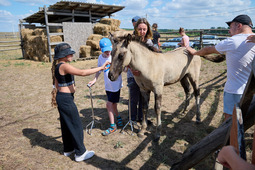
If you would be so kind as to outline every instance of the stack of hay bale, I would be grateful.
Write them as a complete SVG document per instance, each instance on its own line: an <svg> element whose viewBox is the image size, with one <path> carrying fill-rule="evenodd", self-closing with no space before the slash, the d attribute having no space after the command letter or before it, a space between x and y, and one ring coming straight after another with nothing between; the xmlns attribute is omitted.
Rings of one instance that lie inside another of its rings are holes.
<svg viewBox="0 0 255 170"><path fill-rule="evenodd" d="M120 27L120 20L113 19L109 18L104 18L100 20L100 22L94 25L94 29L93 30L94 34L90 35L87 40L86 43L86 45L82 45L80 48L80 58L97 58L101 53L99 45L99 41L104 37L108 37L109 33L110 32L114 32L120 30L119 25Z"/></svg>
<svg viewBox="0 0 255 170"><path fill-rule="evenodd" d="M36 28L38 29L23 29L21 30L21 34L23 42L24 56L25 59L29 59L37 61L49 62L49 58L48 53L49 55L47 41L47 36L46 29ZM62 42L62 37L60 36L51 36L50 39L51 42Z"/></svg>

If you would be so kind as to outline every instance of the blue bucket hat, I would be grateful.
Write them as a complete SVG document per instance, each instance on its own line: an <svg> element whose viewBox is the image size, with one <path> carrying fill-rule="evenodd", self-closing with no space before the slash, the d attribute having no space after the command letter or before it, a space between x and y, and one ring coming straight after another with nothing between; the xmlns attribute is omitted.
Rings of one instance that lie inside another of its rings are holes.
<svg viewBox="0 0 255 170"><path fill-rule="evenodd" d="M110 40L111 39L106 38L102 38L99 43L100 47L102 52L108 51L112 51L112 44Z"/></svg>
<svg viewBox="0 0 255 170"><path fill-rule="evenodd" d="M61 43L57 45L56 46L54 50L54 54L55 52L54 56L54 60L59 60L57 59L63 58L69 55L74 54L75 54L75 52L68 43Z"/></svg>

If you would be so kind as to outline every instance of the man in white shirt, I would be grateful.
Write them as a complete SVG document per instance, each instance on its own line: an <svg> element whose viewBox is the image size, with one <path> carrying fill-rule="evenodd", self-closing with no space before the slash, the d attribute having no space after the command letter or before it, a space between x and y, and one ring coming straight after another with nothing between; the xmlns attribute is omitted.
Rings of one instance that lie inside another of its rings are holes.
<svg viewBox="0 0 255 170"><path fill-rule="evenodd" d="M219 54L225 54L226 58L227 70L227 80L224 89L224 110L225 120L232 115L233 109L235 104L239 103L243 93L251 71L251 64L255 54L255 45L252 43L247 43L247 37L254 34L252 31L252 21L248 15L240 15L236 17L231 21L226 22L230 28L229 32L231 37L224 40L219 43L215 46L206 47L198 51L189 47L188 50L191 54L196 55L203 56L214 53Z"/></svg>

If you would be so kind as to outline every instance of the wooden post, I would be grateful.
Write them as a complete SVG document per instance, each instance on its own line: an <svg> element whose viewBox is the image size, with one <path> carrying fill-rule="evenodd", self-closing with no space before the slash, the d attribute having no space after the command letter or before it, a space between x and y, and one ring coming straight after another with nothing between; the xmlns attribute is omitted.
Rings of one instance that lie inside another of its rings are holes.
<svg viewBox="0 0 255 170"><path fill-rule="evenodd" d="M234 146L237 150L238 155L239 154L239 150L238 139L238 124L237 120L238 122L237 118L236 107L235 105L233 110L232 117L232 123L230 135L230 145Z"/></svg>
<svg viewBox="0 0 255 170"><path fill-rule="evenodd" d="M47 39L48 44L49 56L50 62L52 62L52 56L51 52L50 37L49 32L48 17L46 5L44 5L44 9L45 21L46 25Z"/></svg>
<svg viewBox="0 0 255 170"><path fill-rule="evenodd" d="M21 44L20 47L21 45L22 54L24 60L25 58L24 45L24 43L21 32L23 25L23 23L21 19L18 21L20 22L19 27L19 32Z"/></svg>
<svg viewBox="0 0 255 170"><path fill-rule="evenodd" d="M200 47L198 48L202 49L203 47L203 40L202 39L203 35L203 31L200 31L200 41L199 39L200 43Z"/></svg>

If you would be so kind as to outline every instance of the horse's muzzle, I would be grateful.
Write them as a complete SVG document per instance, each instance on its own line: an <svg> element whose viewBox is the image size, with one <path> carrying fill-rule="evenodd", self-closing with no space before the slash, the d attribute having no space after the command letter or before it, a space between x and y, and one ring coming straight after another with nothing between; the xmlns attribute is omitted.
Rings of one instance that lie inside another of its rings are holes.
<svg viewBox="0 0 255 170"><path fill-rule="evenodd" d="M112 73L112 72L109 71L108 76L108 77L111 81L115 81L115 79Z"/></svg>

